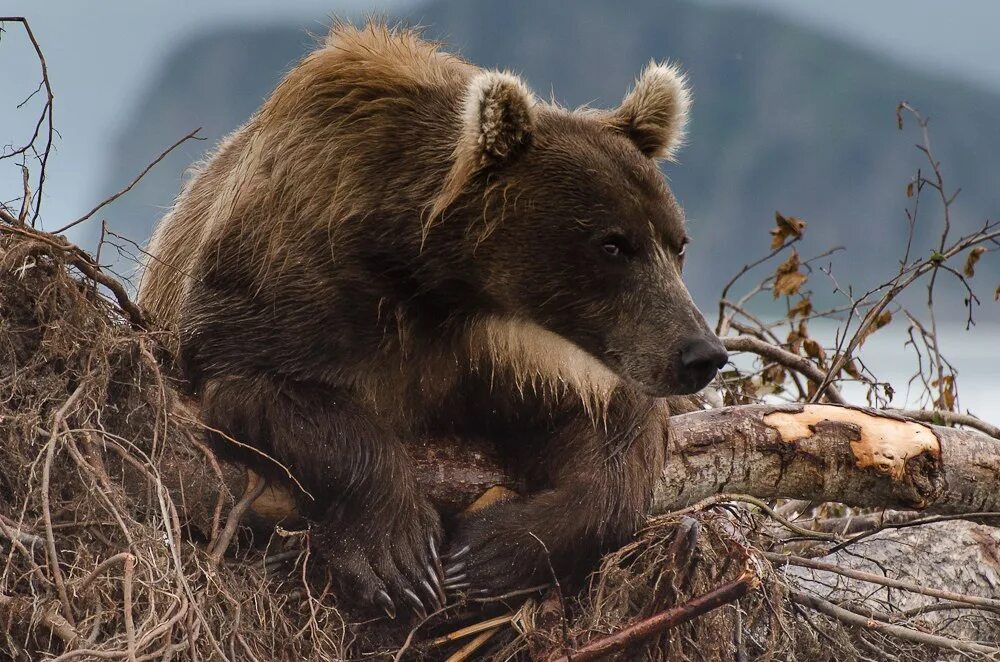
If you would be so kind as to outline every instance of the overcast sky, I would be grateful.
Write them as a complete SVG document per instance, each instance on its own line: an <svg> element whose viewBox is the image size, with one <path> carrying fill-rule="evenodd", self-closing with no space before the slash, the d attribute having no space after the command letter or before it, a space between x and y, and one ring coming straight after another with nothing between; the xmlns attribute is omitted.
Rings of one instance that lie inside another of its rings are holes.
<svg viewBox="0 0 1000 662"><path fill-rule="evenodd" d="M322 32L326 16L364 11L384 11L419 4L413 0L388 0L384 2L315 0L173 0L169 1L105 0L96 3L77 0L4 0L3 14L27 16L45 52L56 97L55 122L61 136L49 169L49 195L44 198L46 224L50 229L80 215L107 193L95 190L106 167L105 154L116 133L116 123L130 111L137 94L169 51L185 36L225 25L296 21L306 29ZM720 4L736 4L781 14L822 31L842 37L916 67L964 79L1000 92L1000 39L996 38L1000 17L1000 3L995 0L965 0L956 3L931 0L699 0ZM17 26L9 26L0 43L0 109L1 145L29 135L35 118L29 109L17 111L15 104L33 91L38 83L37 64ZM0 190L6 197L14 196L20 177L8 159L0 169Z"/></svg>

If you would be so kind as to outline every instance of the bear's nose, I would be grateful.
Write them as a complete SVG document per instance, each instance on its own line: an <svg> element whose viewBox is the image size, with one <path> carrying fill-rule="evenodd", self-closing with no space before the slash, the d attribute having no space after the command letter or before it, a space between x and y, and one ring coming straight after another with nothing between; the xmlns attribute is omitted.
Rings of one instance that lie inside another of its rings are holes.
<svg viewBox="0 0 1000 662"><path fill-rule="evenodd" d="M691 341L682 349L680 357L683 370L688 379L700 389L709 383L718 370L724 367L728 361L728 354L718 338L701 336Z"/></svg>

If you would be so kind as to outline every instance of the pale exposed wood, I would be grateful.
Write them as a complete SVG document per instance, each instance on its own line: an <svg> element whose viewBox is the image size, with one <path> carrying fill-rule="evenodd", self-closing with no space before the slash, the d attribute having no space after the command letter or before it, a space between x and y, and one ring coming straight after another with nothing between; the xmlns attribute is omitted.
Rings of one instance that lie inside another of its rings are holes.
<svg viewBox="0 0 1000 662"><path fill-rule="evenodd" d="M917 423L889 418L860 410L845 409L836 412L837 420L845 424L855 426L857 437L849 441L858 467L862 469L872 467L896 480L902 479L906 469L906 462L924 453L936 456L940 454L940 445L936 437L928 426ZM832 412L826 405L803 405L801 412L778 411L767 415L763 419L766 424L777 429L786 443L795 443L813 436L817 425L831 420Z"/></svg>

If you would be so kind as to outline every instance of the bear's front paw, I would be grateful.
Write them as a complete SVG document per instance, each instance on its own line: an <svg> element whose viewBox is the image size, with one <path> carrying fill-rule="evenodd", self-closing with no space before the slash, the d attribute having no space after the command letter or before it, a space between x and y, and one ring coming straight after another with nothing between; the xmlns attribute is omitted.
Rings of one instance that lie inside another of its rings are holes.
<svg viewBox="0 0 1000 662"><path fill-rule="evenodd" d="M427 503L415 505L413 511L382 521L373 516L349 523L318 522L313 533L314 550L327 561L334 575L338 595L343 599L380 608L388 616L394 619L399 611L408 610L422 616L443 606L444 596L438 551L441 535L440 520L435 510Z"/></svg>
<svg viewBox="0 0 1000 662"><path fill-rule="evenodd" d="M526 526L520 504L515 501L497 504L463 516L451 537L447 553L444 557L445 589L449 592L459 592L470 597L493 597L553 581L553 577L548 550L540 531L536 533Z"/></svg>

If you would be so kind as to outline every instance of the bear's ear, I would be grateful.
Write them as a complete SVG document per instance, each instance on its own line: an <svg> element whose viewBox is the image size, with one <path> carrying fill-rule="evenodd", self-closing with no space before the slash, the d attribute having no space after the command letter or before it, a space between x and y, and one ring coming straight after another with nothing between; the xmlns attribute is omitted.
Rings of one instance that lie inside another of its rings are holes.
<svg viewBox="0 0 1000 662"><path fill-rule="evenodd" d="M465 157L472 156L479 161L478 166L505 160L530 138L534 122L533 115L534 97L525 84L516 76L507 72L491 71L481 71L468 81L463 104L462 120L463 124L461 140Z"/></svg>
<svg viewBox="0 0 1000 662"><path fill-rule="evenodd" d="M641 152L651 158L672 160L684 139L691 97L685 76L676 65L662 64L651 61L637 80L634 87L626 96L621 106L610 114L609 120L612 126L621 131L634 142Z"/></svg>
<svg viewBox="0 0 1000 662"><path fill-rule="evenodd" d="M424 227L425 235L433 221L461 194L471 177L484 168L505 162L530 140L534 126L536 98L518 77L507 72L493 71L480 71L467 81L461 109L461 127L453 155L454 160L441 191L432 203Z"/></svg>

